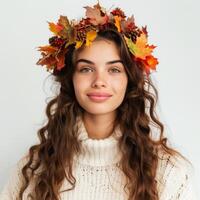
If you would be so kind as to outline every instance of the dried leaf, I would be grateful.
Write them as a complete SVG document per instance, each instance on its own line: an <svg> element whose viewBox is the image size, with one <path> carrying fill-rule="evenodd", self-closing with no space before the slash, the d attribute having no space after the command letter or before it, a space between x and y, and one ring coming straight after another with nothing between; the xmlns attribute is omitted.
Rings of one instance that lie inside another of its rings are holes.
<svg viewBox="0 0 200 200"><path fill-rule="evenodd" d="M59 32L59 36L60 36L67 39L71 42L73 40L74 42L74 29L70 23L67 17L65 16L63 16L61 15L58 21L58 24L62 26L63 28L63 30Z"/></svg>
<svg viewBox="0 0 200 200"><path fill-rule="evenodd" d="M128 31L128 32L132 31L136 28L135 24L135 20L133 14L132 16L127 18L127 20L123 20L121 24L122 28L123 33L124 32Z"/></svg>
<svg viewBox="0 0 200 200"><path fill-rule="evenodd" d="M68 16L64 16L60 15L60 17L58 21L58 25L59 24L65 28L67 29L70 25L70 23L67 17Z"/></svg>
<svg viewBox="0 0 200 200"><path fill-rule="evenodd" d="M60 25L50 22L48 22L50 31L54 33L55 35L59 35L59 32L63 30L63 27Z"/></svg>
<svg viewBox="0 0 200 200"><path fill-rule="evenodd" d="M58 53L55 58L56 58L57 62L56 64L56 68L57 70L61 70L65 65L65 55L67 51L67 49L63 49L65 50L62 50L59 52Z"/></svg>
<svg viewBox="0 0 200 200"><path fill-rule="evenodd" d="M38 51L49 53L51 53L51 54L56 52L58 49L59 48L51 46L49 45L45 45L47 46L42 46L38 47Z"/></svg>
<svg viewBox="0 0 200 200"><path fill-rule="evenodd" d="M156 66L159 62L158 61L156 57L155 59L155 57L151 55L152 56L147 56L146 59L146 64L153 70L157 69L156 68Z"/></svg>
<svg viewBox="0 0 200 200"><path fill-rule="evenodd" d="M53 55L44 55L43 53L43 57L39 59L37 63L35 64L39 65L43 65L41 66L46 65L47 69L49 70L54 68L56 64L57 61L56 61L55 57L51 56Z"/></svg>
<svg viewBox="0 0 200 200"><path fill-rule="evenodd" d="M108 19L108 16L107 15L101 16L101 12L99 8L97 6L95 7L94 5L94 8L87 6L83 8L87 9L86 10L86 18L87 16L90 20L90 24L91 23L94 25L100 25L98 24L102 25L106 23Z"/></svg>
<svg viewBox="0 0 200 200"><path fill-rule="evenodd" d="M121 17L119 16L114 16L115 24L116 28L117 26L118 32L121 32Z"/></svg>
<svg viewBox="0 0 200 200"><path fill-rule="evenodd" d="M83 43L83 41L76 41L76 45L75 48L77 49L81 47Z"/></svg>
<svg viewBox="0 0 200 200"><path fill-rule="evenodd" d="M155 46L152 45L152 46L147 45L147 38L145 34L143 33L138 37L137 38L136 43L132 43L134 42L129 38L124 37L126 38L125 39L129 48L129 49L133 55L134 55L138 58L145 60L146 57L150 55L155 47Z"/></svg>
<svg viewBox="0 0 200 200"><path fill-rule="evenodd" d="M87 32L86 37L86 46L87 46L91 45L92 41L96 38L97 34L96 31L92 31L94 30Z"/></svg>

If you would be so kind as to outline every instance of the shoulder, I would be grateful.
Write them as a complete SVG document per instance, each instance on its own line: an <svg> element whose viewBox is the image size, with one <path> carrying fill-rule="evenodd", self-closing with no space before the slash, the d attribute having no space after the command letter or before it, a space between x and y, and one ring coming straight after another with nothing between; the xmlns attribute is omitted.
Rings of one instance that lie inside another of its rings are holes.
<svg viewBox="0 0 200 200"><path fill-rule="evenodd" d="M9 176L6 183L3 187L3 191L2 189L0 196L0 199L8 200L13 199L17 199L17 197L21 188L25 181L22 172L22 168L26 165L29 160L29 158L28 154L26 154L18 160L12 168Z"/></svg>
<svg viewBox="0 0 200 200"><path fill-rule="evenodd" d="M12 168L8 179L5 185L4 186L2 191L0 195L0 199L8 200L11 199L16 199L19 192L20 186L21 188L23 178L22 175L21 170L25 163L27 158L26 155L19 160L18 161Z"/></svg>
<svg viewBox="0 0 200 200"><path fill-rule="evenodd" d="M162 200L169 199L175 200L176 199L192 200L197 198L193 197L195 196L193 189L193 182L194 170L192 164L187 160L180 155L175 155L173 156L163 152L164 151L160 151L158 154L159 157L158 162L157 172L156 179L158 187L158 191L160 196Z"/></svg>
<svg viewBox="0 0 200 200"><path fill-rule="evenodd" d="M167 178L167 176L173 173L179 172L179 176L180 178L182 174L182 178L183 178L192 173L193 169L192 164L187 160L180 155L171 155L163 151L159 151L158 154L158 162L157 175L161 178Z"/></svg>

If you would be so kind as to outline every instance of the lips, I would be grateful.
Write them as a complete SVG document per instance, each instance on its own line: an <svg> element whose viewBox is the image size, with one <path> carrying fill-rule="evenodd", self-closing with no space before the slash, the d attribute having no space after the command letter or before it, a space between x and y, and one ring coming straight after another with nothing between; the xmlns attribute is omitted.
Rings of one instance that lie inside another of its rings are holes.
<svg viewBox="0 0 200 200"><path fill-rule="evenodd" d="M112 95L108 93L103 92L99 93L101 92L96 93L98 92L94 92L92 93L88 93L87 95L89 99L93 102L98 103L103 103L103 102L108 100Z"/></svg>
<svg viewBox="0 0 200 200"><path fill-rule="evenodd" d="M94 93L89 93L86 95L90 96L103 97L108 97L113 96L111 94L103 92L99 93L100 92L96 93L98 92L92 92Z"/></svg>

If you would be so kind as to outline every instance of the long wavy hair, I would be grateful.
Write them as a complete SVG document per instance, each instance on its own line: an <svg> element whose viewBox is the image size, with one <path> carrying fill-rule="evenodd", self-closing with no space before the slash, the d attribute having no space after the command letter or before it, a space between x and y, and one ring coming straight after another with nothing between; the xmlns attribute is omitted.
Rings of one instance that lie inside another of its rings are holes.
<svg viewBox="0 0 200 200"><path fill-rule="evenodd" d="M133 60L124 40L120 33L112 29L98 32L98 38L113 41L117 46L121 58L128 76L128 83L124 99L122 103L117 109L117 115L113 125L114 129L118 124L123 134L119 141L119 146L122 152L121 169L127 179L126 187L129 192L129 200L158 200L159 198L155 179L159 156L158 155L158 150L161 149L168 154L172 155L179 154L176 150L172 149L167 143L167 139L164 135L164 126L159 120L156 114L155 108L158 98L158 93L152 81L150 76L145 76L142 63ZM72 77L75 70L74 59L76 51L74 45L70 45L65 58L65 67L60 71L54 70L52 74L56 83L60 85L58 94L48 102L46 109L46 115L48 119L45 125L38 130L39 143L30 147L28 154L28 162L23 166L22 171L24 179L24 183L21 188L19 194L19 199L21 200L24 192L34 177L34 194L29 194L33 199L42 200L59 200L60 196L59 191L65 178L69 182L72 187L64 191L66 192L74 189L76 183L76 179L73 175L73 156L81 152L80 144L77 138L77 131L74 127L77 117L82 115L85 111L81 108L76 99L72 79ZM157 127L159 131L157 139L152 137L152 127Z"/></svg>

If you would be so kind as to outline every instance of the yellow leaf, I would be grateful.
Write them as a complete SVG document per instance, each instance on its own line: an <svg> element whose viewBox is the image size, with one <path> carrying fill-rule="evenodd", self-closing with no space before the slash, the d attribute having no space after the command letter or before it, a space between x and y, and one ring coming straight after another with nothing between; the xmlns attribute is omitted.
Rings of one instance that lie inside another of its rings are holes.
<svg viewBox="0 0 200 200"><path fill-rule="evenodd" d="M81 47L83 43L82 41L76 41L76 45L75 48L77 49Z"/></svg>
<svg viewBox="0 0 200 200"><path fill-rule="evenodd" d="M119 16L114 16L115 21L115 25L117 28L119 33L120 31L121 33L121 27L120 23L121 21L121 17Z"/></svg>
<svg viewBox="0 0 200 200"><path fill-rule="evenodd" d="M87 32L86 37L86 46L90 46L92 42L96 37L97 35L96 31L90 30L92 31Z"/></svg>
<svg viewBox="0 0 200 200"><path fill-rule="evenodd" d="M144 59L148 56L150 56L153 50L154 49L150 47L152 46L148 46L147 43L147 38L145 34L143 32L140 36L140 37L137 38L135 46L135 51L136 57L143 59Z"/></svg>
<svg viewBox="0 0 200 200"><path fill-rule="evenodd" d="M149 46L147 43L147 38L145 34L143 32L139 37L138 36L135 44L130 38L126 38L125 36L125 39L129 48L129 49L134 56L143 60L145 60L147 56L150 56L152 52L155 47L156 46Z"/></svg>

